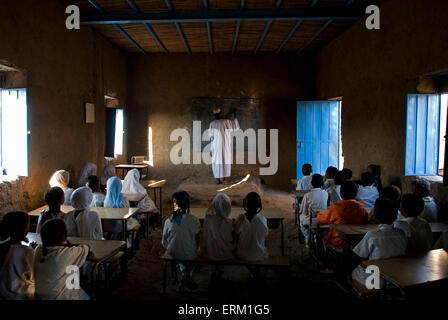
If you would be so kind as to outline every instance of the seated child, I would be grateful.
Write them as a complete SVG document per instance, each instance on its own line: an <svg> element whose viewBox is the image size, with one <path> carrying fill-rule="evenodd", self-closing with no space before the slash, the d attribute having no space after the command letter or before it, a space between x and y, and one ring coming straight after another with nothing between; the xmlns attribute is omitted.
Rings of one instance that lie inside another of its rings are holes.
<svg viewBox="0 0 448 320"><path fill-rule="evenodd" d="M304 234L307 245L309 241L309 232L310 216L312 212L312 209L327 209L328 197L328 192L322 189L323 185L323 177L319 174L313 174L311 183L314 188L308 192L304 197L300 205L300 224L303 235ZM316 214L313 214L313 220L316 216Z"/></svg>
<svg viewBox="0 0 448 320"><path fill-rule="evenodd" d="M304 164L302 167L302 171L303 175L302 179L298 180L296 190L310 190L312 189L311 180L312 167L311 164Z"/></svg>
<svg viewBox="0 0 448 320"><path fill-rule="evenodd" d="M367 166L367 171L373 174L374 178L374 184L377 189L380 192L378 193L382 193L382 189L381 172L381 168L379 165L371 164Z"/></svg>
<svg viewBox="0 0 448 320"><path fill-rule="evenodd" d="M72 266L80 268L83 266L89 253L89 247L86 245L72 246L67 240L67 229L63 220L59 219L53 219L47 221L42 227L41 233L42 245L37 247L34 259L34 270L36 282L36 299L49 300L89 300L89 296L85 293L83 289L68 288L66 284L73 273L67 273L67 267Z"/></svg>
<svg viewBox="0 0 448 320"><path fill-rule="evenodd" d="M201 255L210 260L214 260L218 261L223 260L227 260L233 258L233 252L234 248L233 241L233 222L228 218L231 212L232 207L230 198L225 193L218 193L212 201L207 213L203 224L201 241L200 243Z"/></svg>
<svg viewBox="0 0 448 320"><path fill-rule="evenodd" d="M28 242L26 236L30 228L30 223L28 213L18 211L7 213L0 222L0 300L25 300L34 299L35 287L33 267L34 249L38 244L32 243L30 246L22 245L21 241Z"/></svg>
<svg viewBox="0 0 448 320"><path fill-rule="evenodd" d="M74 191L71 197L71 203L75 210L72 211L67 214L64 219L67 227L68 236L100 240L102 239L103 235L101 220L97 212L93 211L89 211L93 196L91 190L87 187L80 187Z"/></svg>
<svg viewBox="0 0 448 320"><path fill-rule="evenodd" d="M255 192L251 192L244 198L243 203L245 214L241 214L237 219L235 226L236 254L240 259L250 261L257 261L266 259L269 255L265 243L268 232L267 219L259 213L262 209L261 197Z"/></svg>
<svg viewBox="0 0 448 320"><path fill-rule="evenodd" d="M59 187L53 187L45 191L45 201L49 208L42 211L38 219L37 227L36 228L36 232L39 233L43 224L48 220L55 218L64 218L65 213L61 211L61 206L65 200L65 195L63 190Z"/></svg>
<svg viewBox="0 0 448 320"><path fill-rule="evenodd" d="M334 181L334 185L327 189L328 194L329 198L329 204L330 206L337 202L342 200L342 198L340 194L340 189L342 182L346 180L346 175L341 171L335 175Z"/></svg>
<svg viewBox="0 0 448 320"><path fill-rule="evenodd" d="M99 180L97 176L92 175L90 176L89 176L87 181L87 185L91 190L93 194L93 199L91 205L91 207L102 207L104 206L105 196L104 194L100 192L100 187Z"/></svg>
<svg viewBox="0 0 448 320"><path fill-rule="evenodd" d="M388 186L383 188L381 196L388 199L393 201L397 206L398 209L400 207L401 191L397 186ZM373 223L377 223L377 222L375 218L375 208L373 208L369 213L369 222ZM397 219L400 219L400 210L397 209Z"/></svg>
<svg viewBox="0 0 448 320"><path fill-rule="evenodd" d="M423 179L419 178L411 183L412 192L421 198L424 202L424 209L420 216L420 217L424 219L428 222L438 222L438 207L435 201L430 195L430 186L429 182Z"/></svg>
<svg viewBox="0 0 448 320"><path fill-rule="evenodd" d="M361 176L361 184L358 188L358 191L356 196L356 200L363 204L366 210L369 211L373 208L376 200L379 196L379 193L377 189L374 184L375 182L375 178L372 173L368 172L364 172Z"/></svg>
<svg viewBox="0 0 448 320"><path fill-rule="evenodd" d="M102 173L100 180L100 184L101 190L102 192L106 192L106 187L108 179L112 177L116 176L116 170L114 166L112 165L108 165L104 167Z"/></svg>
<svg viewBox="0 0 448 320"><path fill-rule="evenodd" d="M363 224L367 223L368 217L368 213L362 204L354 199L357 193L357 188L354 182L350 181L344 181L341 185L341 194L342 200L334 204L323 213L317 215L317 220L319 224ZM324 242L329 247L342 250L346 245L345 241L339 238L338 233L332 227L324 238Z"/></svg>
<svg viewBox="0 0 448 320"><path fill-rule="evenodd" d="M348 168L343 168L341 171L344 175L345 180L351 180L352 178L352 170Z"/></svg>
<svg viewBox="0 0 448 320"><path fill-rule="evenodd" d="M200 231L200 223L197 218L189 214L190 204L190 199L188 193L184 191L180 191L173 194L172 198L173 204L173 212L172 216L165 220L162 238L162 245L173 258L189 260L197 258L197 237ZM193 280L191 276L192 271L187 263L180 263L178 264L182 274L181 286L181 290L185 289L193 290L197 288L197 284Z"/></svg>
<svg viewBox="0 0 448 320"><path fill-rule="evenodd" d="M50 187L60 187L64 192L65 196L65 200L63 204L64 205L71 205L70 198L71 200L71 194L73 193L74 189L68 187L70 175L68 171L64 170L59 170L55 172L54 173L49 181Z"/></svg>
<svg viewBox="0 0 448 320"><path fill-rule="evenodd" d="M332 166L331 166L326 169L325 177L324 188L326 190L327 190L331 187L334 186L334 179L337 173L338 173L338 169Z"/></svg>
<svg viewBox="0 0 448 320"><path fill-rule="evenodd" d="M406 239L402 231L394 228L392 224L396 217L397 208L396 204L392 201L383 197L381 197L376 200L375 205L376 219L381 223L376 230L368 231L360 242L356 246L353 250L360 258L368 260L379 259L385 259L393 257L405 255L406 249ZM352 275L353 280L357 281L365 286L367 278L370 274L366 273L364 268L360 265L353 270Z"/></svg>
<svg viewBox="0 0 448 320"><path fill-rule="evenodd" d="M394 227L402 230L408 240L407 253L425 252L431 249L433 242L433 235L429 224L423 218L419 217L424 208L423 200L416 195L411 193L403 195L401 202L401 210L400 210L402 218L394 222Z"/></svg>

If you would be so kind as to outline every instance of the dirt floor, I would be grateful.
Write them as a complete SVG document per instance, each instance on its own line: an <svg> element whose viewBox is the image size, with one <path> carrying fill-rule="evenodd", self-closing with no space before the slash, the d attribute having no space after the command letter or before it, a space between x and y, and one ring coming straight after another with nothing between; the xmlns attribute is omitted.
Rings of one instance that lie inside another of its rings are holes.
<svg viewBox="0 0 448 320"><path fill-rule="evenodd" d="M128 263L128 279L116 285L112 291L115 299L150 300L178 300L189 299L200 300L251 299L255 298L278 299L286 299L300 288L302 292L307 292L318 295L327 294L333 297L344 294L328 276L318 273L313 260L304 246L300 245L298 239L297 228L294 224L293 193L289 192L270 190L263 186L257 181L249 181L225 192L231 197L233 205L240 206L244 195L251 191L258 191L263 199L263 207L280 207L285 215L284 225L285 235L285 254L289 256L291 265L287 272L279 270L263 269L262 274L264 282L261 286L249 284L249 271L244 267L225 267L224 274L225 282L218 287L212 287L209 282L213 266L200 266L196 267L193 278L199 286L198 290L188 295L177 292L178 284L174 284L169 267L166 296L162 296L162 263L159 257L165 252L161 244L162 227L151 229L149 238L141 240L139 249L134 256ZM185 183L176 189L185 190L191 194L193 205L205 206L216 194L216 190L224 186L190 183ZM271 255L281 255L281 249L280 228L270 230L267 240L267 247ZM170 209L169 197L165 197L166 201L163 206L164 220L169 215Z"/></svg>

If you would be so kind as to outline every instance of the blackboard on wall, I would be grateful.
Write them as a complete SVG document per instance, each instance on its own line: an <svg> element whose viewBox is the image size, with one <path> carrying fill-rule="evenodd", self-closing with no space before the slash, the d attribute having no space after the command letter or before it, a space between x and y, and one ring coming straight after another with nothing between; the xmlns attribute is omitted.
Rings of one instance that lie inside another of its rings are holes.
<svg viewBox="0 0 448 320"><path fill-rule="evenodd" d="M213 109L218 107L221 108L224 118L232 119L233 115L230 115L235 108L241 130L245 131L250 128L254 129L255 131L260 128L260 104L259 99L249 99L251 98L243 99L221 98L195 98L192 102L192 106L191 110L192 114L192 121L201 121L201 137L205 130L209 129L210 123L214 120ZM193 151L200 151L198 146L196 146L192 140ZM207 141L202 141L202 150L209 142ZM245 143L245 149L247 152L247 143ZM236 147L234 143L234 151Z"/></svg>

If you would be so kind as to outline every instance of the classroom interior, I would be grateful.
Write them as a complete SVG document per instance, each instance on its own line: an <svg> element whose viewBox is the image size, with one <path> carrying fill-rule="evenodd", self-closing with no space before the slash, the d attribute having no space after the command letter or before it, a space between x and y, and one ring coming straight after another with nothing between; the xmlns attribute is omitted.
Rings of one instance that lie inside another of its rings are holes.
<svg viewBox="0 0 448 320"><path fill-rule="evenodd" d="M337 101L339 106L338 166L352 169L354 179L359 179L370 163L381 165L383 186L396 185L405 193L411 192L411 182L420 175L431 183L431 194L439 205L440 223L448 223L448 193L443 184L444 152L445 137L439 126L446 126L446 109L437 125L437 168L427 168L427 149L414 150L414 169L408 169L410 136L407 130L409 95L418 94L441 97L445 110L448 81L447 1L394 0L374 1L381 10L380 30L367 30L364 18L354 16L373 1L321 0L211 0L207 1L87 0L16 1L2 0L0 6L0 89L4 92L26 89L26 161L21 168L26 174L0 176L0 215L15 210L30 212L45 205L44 196L52 173L60 169L68 170L74 188L84 162L97 164L99 176L106 165L129 164L133 156L144 156L149 165L146 179L166 181L162 189L161 208L164 222L172 212L171 194L183 189L190 194L192 206L206 208L221 188L232 199L232 206L241 208L245 194L254 191L260 194L264 208L280 209L285 219L270 229L266 244L270 255L282 256L282 237L284 237L284 255L290 259L287 271L277 268L263 268L264 285L260 288L248 285L249 270L241 266L226 266L226 285L217 289L210 285L210 275L213 265L198 265L193 276L200 288L193 293L185 294L177 291L169 269L166 294L162 294L164 248L161 243L163 224L150 227L148 236L139 241L138 247L128 260L126 278L112 279L109 291L100 283L96 296L98 300L187 300L204 301L234 299L270 299L281 301L293 298L297 287L303 288L305 298L360 299L331 275L320 273L311 252L299 239L294 206L296 198L294 180L301 175L298 157L298 101ZM278 169L274 175L259 175L261 164L233 164L230 185L216 185L209 164L173 164L169 155L176 142L169 139L174 129L183 128L192 133L193 122L192 102L199 98L218 99L250 99L258 102L258 127L268 130L278 129ZM106 159L108 112L112 107L123 110L122 146L118 153ZM79 30L65 28L68 5L77 5L83 15L99 19L111 13L118 24L82 23ZM247 20L238 21L238 14L258 10L274 16L282 10L299 15L296 19ZM198 18L187 13L213 13L219 11L236 14L233 21L225 14L223 20L175 22L176 13L183 12L193 20ZM409 289L411 297L421 297L446 288L446 282ZM159 14L161 21L143 22L137 18L140 12ZM91 113L86 104L93 105L93 123L85 123ZM133 15L135 20L132 24L120 21ZM391 293L391 299L401 299L399 293ZM416 162L426 163L420 173ZM303 19L307 16L334 18ZM382 299L379 294L370 299Z"/></svg>

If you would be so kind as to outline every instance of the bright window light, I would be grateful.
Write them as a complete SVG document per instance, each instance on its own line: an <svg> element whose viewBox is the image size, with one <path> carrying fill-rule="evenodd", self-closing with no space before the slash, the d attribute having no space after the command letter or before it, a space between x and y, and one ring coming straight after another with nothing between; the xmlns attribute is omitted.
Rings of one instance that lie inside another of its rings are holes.
<svg viewBox="0 0 448 320"><path fill-rule="evenodd" d="M123 153L123 132L124 114L123 109L117 109L116 112L115 136L114 152L115 156L124 154Z"/></svg>
<svg viewBox="0 0 448 320"><path fill-rule="evenodd" d="M440 126L439 147L439 155L438 174L443 175L444 166L445 154L445 136L446 132L448 101L448 94L443 94L442 96L441 94L440 122Z"/></svg>
<svg viewBox="0 0 448 320"><path fill-rule="evenodd" d="M28 176L28 138L27 115L27 100L26 89L18 89L10 90L4 89L0 91L1 101L0 105L1 115L1 164L2 170L6 170L7 175Z"/></svg>
<svg viewBox="0 0 448 320"><path fill-rule="evenodd" d="M152 166L154 165L153 156L153 147L152 138L153 140L152 133L152 127L148 127L148 161L144 161L148 164Z"/></svg>

